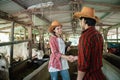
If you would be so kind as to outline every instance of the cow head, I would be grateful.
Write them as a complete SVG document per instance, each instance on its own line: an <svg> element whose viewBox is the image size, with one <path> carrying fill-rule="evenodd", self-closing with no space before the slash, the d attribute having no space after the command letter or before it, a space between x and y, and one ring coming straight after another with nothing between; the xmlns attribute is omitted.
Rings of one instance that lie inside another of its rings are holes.
<svg viewBox="0 0 120 80"><path fill-rule="evenodd" d="M0 53L0 71L8 71L8 62L5 57L3 53Z"/></svg>

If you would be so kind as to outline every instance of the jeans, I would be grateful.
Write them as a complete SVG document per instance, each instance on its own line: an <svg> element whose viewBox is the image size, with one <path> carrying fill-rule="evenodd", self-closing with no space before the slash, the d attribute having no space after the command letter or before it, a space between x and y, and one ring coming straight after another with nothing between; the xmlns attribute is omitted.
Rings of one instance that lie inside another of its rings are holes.
<svg viewBox="0 0 120 80"><path fill-rule="evenodd" d="M58 72L60 72L60 74L62 78L62 80L70 80L70 78L68 70L63 70L59 71L55 72L50 72L51 78L51 80L58 80Z"/></svg>

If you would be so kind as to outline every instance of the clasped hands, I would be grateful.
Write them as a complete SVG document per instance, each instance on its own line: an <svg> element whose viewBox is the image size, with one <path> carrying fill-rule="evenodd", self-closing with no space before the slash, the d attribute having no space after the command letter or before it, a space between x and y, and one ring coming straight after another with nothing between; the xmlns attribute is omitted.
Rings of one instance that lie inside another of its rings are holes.
<svg viewBox="0 0 120 80"><path fill-rule="evenodd" d="M73 62L77 60L78 58L78 56L69 55L67 60L70 62Z"/></svg>

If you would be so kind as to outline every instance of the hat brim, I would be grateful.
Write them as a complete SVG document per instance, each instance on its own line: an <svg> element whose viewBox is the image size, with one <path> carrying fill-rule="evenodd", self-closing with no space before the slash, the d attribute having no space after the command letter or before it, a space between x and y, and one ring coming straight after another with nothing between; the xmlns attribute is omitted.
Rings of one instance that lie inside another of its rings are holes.
<svg viewBox="0 0 120 80"><path fill-rule="evenodd" d="M95 22L99 22L99 18L96 16L89 16L84 14L80 12L76 12L73 16L74 18L78 18L82 17L91 18L95 20L97 21Z"/></svg>
<svg viewBox="0 0 120 80"><path fill-rule="evenodd" d="M49 27L48 31L52 33L54 28L58 26L59 26L63 27L62 26L60 23L59 25L51 26Z"/></svg>

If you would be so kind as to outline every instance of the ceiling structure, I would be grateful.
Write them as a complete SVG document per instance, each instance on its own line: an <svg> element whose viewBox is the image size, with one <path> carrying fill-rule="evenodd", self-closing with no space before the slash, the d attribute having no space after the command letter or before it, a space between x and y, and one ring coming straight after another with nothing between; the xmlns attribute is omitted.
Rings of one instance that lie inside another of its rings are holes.
<svg viewBox="0 0 120 80"><path fill-rule="evenodd" d="M83 6L86 6L95 8L96 12L96 16L97 16L101 19L99 23L97 24L96 28L98 29L102 27L103 28L109 28L113 27L120 26L120 0L0 0L0 30L9 29L11 26L11 22L13 21L17 23L19 23L14 26L16 27L21 25L24 26L28 27L31 26L35 28L39 28L45 31L47 31L48 28L50 24L53 20L58 20L63 26L63 32L66 34L79 34L81 33L81 29L77 23L77 22L73 17L74 12L79 11L80 11ZM115 33L115 30L113 30L112 33Z"/></svg>

